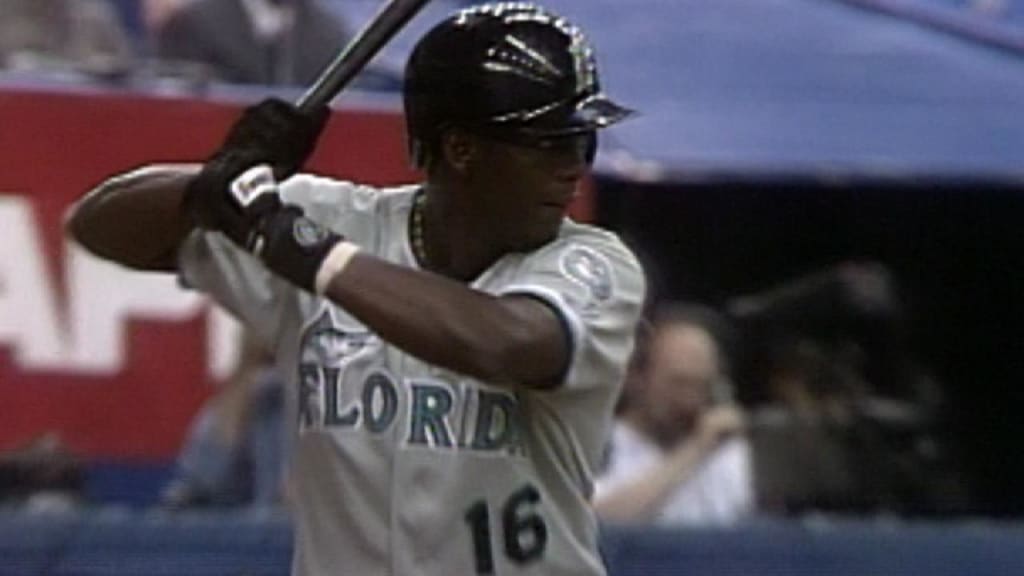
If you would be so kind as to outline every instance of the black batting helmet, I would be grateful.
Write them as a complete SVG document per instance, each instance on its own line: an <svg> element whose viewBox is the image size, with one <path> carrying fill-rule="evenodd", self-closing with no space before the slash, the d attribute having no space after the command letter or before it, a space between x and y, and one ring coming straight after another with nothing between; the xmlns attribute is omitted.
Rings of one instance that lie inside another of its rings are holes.
<svg viewBox="0 0 1024 576"><path fill-rule="evenodd" d="M633 112L608 99L600 90L593 49L581 31L558 15L527 2L500 2L463 9L431 29L414 48L407 64L403 94L409 141L414 163L422 167L424 148L431 148L446 129L456 126L487 135L527 143L563 136L593 132L623 119Z"/></svg>

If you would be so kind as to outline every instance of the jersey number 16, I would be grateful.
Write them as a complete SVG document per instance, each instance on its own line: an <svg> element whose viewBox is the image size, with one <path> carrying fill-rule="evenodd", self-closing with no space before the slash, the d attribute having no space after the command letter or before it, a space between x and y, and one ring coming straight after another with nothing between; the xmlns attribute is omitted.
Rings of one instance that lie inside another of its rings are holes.
<svg viewBox="0 0 1024 576"><path fill-rule="evenodd" d="M542 518L535 510L541 498L538 490L532 485L527 485L510 495L501 508L501 527L505 555L514 563L523 565L539 559L544 553L548 537L547 528ZM490 508L485 500L477 500L467 510L464 517L472 535L476 569L476 574L494 574L494 562L490 523Z"/></svg>

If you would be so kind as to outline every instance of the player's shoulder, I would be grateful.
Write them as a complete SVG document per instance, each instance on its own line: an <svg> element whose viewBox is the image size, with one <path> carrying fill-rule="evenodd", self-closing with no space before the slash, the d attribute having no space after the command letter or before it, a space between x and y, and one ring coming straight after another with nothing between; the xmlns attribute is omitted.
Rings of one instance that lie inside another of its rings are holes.
<svg viewBox="0 0 1024 576"><path fill-rule="evenodd" d="M640 272L641 266L635 254L622 240L618 235L613 232L593 225L577 222L567 218L563 223L556 238L537 252L536 256L541 259L550 258L564 259L575 252L582 255L591 254L607 260L617 268L623 268Z"/></svg>
<svg viewBox="0 0 1024 576"><path fill-rule="evenodd" d="M626 300L642 300L646 291L646 279L643 268L632 250L613 232L591 225L579 223L566 219L555 239L526 256L521 262L518 268L523 275L547 275L552 273L557 277L569 280L571 285L586 287L595 301Z"/></svg>
<svg viewBox="0 0 1024 576"><path fill-rule="evenodd" d="M411 197L418 186L413 184L390 187L379 187L341 179L300 172L281 184L280 190L281 196L285 203L298 205L311 215L328 215L344 212L380 213L400 209L411 202Z"/></svg>

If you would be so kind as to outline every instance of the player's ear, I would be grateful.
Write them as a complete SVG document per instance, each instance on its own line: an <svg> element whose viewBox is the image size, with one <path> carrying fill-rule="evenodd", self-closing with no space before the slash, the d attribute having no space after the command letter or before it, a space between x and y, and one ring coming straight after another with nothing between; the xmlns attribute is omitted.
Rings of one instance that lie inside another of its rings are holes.
<svg viewBox="0 0 1024 576"><path fill-rule="evenodd" d="M470 169L477 152L476 140L469 133L456 128L447 131L442 135L440 148L447 164L451 166L454 171L464 174Z"/></svg>

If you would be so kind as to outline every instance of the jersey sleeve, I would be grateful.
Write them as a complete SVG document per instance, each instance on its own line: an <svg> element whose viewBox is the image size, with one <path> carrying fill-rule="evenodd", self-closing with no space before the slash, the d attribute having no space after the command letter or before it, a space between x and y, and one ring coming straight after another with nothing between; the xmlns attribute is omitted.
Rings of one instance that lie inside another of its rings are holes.
<svg viewBox="0 0 1024 576"><path fill-rule="evenodd" d="M280 310L290 291L286 283L271 273L254 257L236 246L224 235L213 232L196 231L189 236L180 248L178 256L178 273L180 282L186 287L200 291L208 295L242 322L261 343L270 344L274 342L276 311Z"/></svg>
<svg viewBox="0 0 1024 576"><path fill-rule="evenodd" d="M634 255L612 235L584 235L558 240L524 260L513 280L499 292L503 295L523 294L538 298L548 304L561 318L571 342L571 355L562 380L562 385L575 388L618 385L624 375L626 364L634 346L635 331L645 297L646 285L644 274Z"/></svg>
<svg viewBox="0 0 1024 576"><path fill-rule="evenodd" d="M281 185L280 190L283 203L300 206L308 218L355 242L366 249L378 242L379 228L379 213L382 209L381 200L386 194L379 188L308 174L297 174Z"/></svg>

